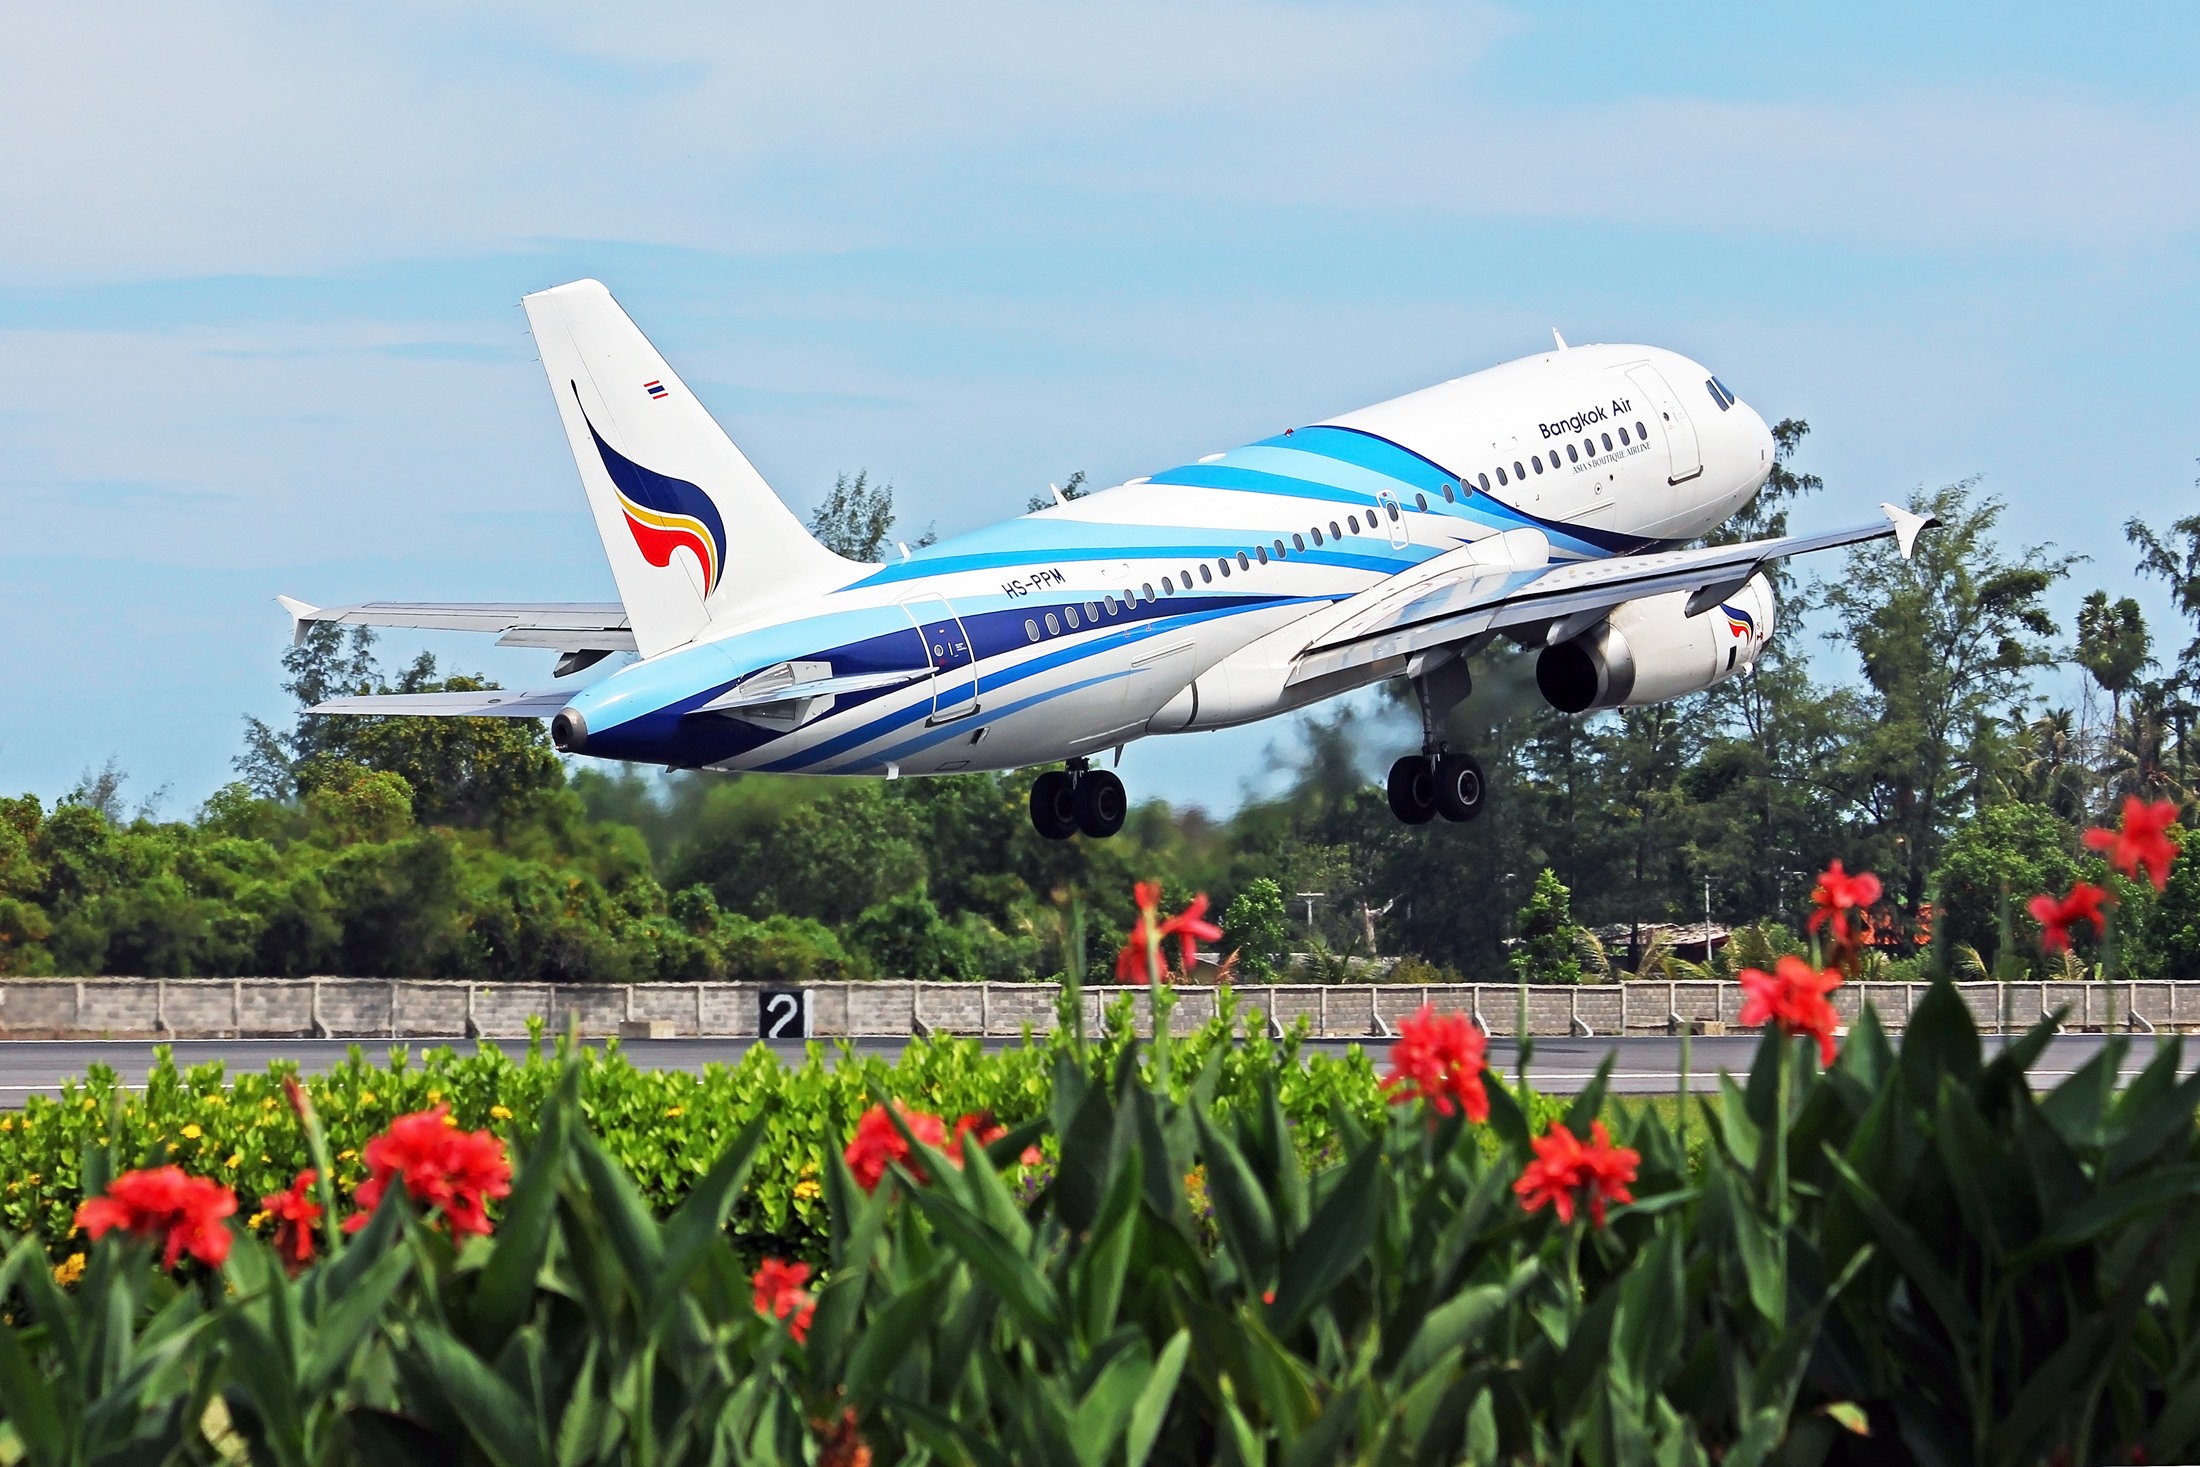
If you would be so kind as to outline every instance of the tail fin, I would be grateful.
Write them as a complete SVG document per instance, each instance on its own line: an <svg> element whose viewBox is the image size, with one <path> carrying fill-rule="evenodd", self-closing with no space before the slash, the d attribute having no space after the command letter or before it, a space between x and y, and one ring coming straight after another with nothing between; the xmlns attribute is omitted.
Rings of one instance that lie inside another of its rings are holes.
<svg viewBox="0 0 2200 1467"><path fill-rule="evenodd" d="M646 657L691 641L709 625L758 602L846 581L856 568L812 538L599 282L584 279L526 297L523 301L639 651Z"/></svg>

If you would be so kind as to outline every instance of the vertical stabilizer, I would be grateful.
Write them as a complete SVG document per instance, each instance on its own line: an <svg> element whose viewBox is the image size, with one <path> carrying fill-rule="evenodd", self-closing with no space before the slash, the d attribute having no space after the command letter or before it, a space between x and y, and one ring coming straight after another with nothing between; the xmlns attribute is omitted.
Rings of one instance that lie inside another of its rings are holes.
<svg viewBox="0 0 2200 1467"><path fill-rule="evenodd" d="M524 305L639 651L647 657L691 641L714 620L729 620L755 604L844 583L858 568L820 545L776 495L599 282L583 280L525 297Z"/></svg>

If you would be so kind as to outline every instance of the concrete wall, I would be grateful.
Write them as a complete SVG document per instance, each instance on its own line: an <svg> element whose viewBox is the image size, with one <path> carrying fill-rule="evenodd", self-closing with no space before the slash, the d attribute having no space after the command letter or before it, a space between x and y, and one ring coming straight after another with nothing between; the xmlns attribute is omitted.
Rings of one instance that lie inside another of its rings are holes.
<svg viewBox="0 0 2200 1467"><path fill-rule="evenodd" d="M681 1036L751 1037L758 1033L760 986L751 984L497 985L330 977L313 979L170 980L118 978L0 980L0 1036L12 1038L350 1037L439 1038L524 1035L531 1015L559 1033L573 1016L586 1036L614 1034L622 1021L664 1020ZM885 981L815 985L809 992L814 1035L893 1036L932 1032L1009 1037L1054 1025L1054 985ZM1424 1003L1472 1014L1495 1036L1517 1033L1524 991L1510 984L1415 986L1353 984L1240 987L1239 1009L1263 1012L1276 1032L1304 1016L1318 1036L1383 1038ZM1525 991L1528 1032L1539 1036L1649 1034L1737 1025L1743 995L1735 984L1644 982L1576 987L1538 987ZM2073 1029L2189 1029L2200 1025L2200 983L2140 982L2114 984L2038 982L1958 985L1982 1028L2025 1028L2066 1005ZM1868 999L1889 1029L1899 1029L1925 991L1925 984L1850 984L1832 996L1846 1019ZM1203 1022L1217 1011L1215 989L1180 988L1177 1027ZM1096 1029L1103 1007L1138 989L1096 988L1085 993L1087 1023ZM1141 998L1135 1006L1141 1030L1148 1028Z"/></svg>

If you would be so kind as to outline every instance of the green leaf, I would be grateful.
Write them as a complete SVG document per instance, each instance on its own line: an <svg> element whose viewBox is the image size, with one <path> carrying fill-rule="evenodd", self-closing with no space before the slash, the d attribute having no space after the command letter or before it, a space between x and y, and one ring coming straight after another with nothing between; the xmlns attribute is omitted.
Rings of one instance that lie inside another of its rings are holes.
<svg viewBox="0 0 2200 1467"><path fill-rule="evenodd" d="M527 1402L464 1345L438 1327L424 1322L414 1325L411 1340L430 1369L436 1385L477 1446L498 1467L546 1467L544 1451L533 1430L535 1415Z"/></svg>
<svg viewBox="0 0 2200 1467"><path fill-rule="evenodd" d="M1968 1090L1975 1085L1981 1069L1981 1046L1971 1013L1951 982L1943 976L1933 982L1906 1025L1897 1061L1914 1104L1927 1107L1934 1105L1943 1075Z"/></svg>
<svg viewBox="0 0 2200 1467"><path fill-rule="evenodd" d="M476 1348L492 1356L499 1353L533 1302L536 1279L548 1254L556 1214L559 1186L565 1167L565 1133L568 1111L565 1104L554 1102L544 1110L534 1142L529 1149L500 1219L493 1250L476 1283L470 1302L469 1340Z"/></svg>
<svg viewBox="0 0 2200 1467"><path fill-rule="evenodd" d="M1473 1340L1503 1309L1511 1294L1501 1285L1487 1284L1471 1287L1426 1313L1390 1378L1396 1387L1407 1387L1432 1368L1450 1351Z"/></svg>
<svg viewBox="0 0 2200 1467"><path fill-rule="evenodd" d="M1360 1381L1336 1393L1313 1424L1288 1442L1280 1461L1281 1467L1326 1467L1339 1459L1343 1445L1357 1421L1368 1391L1366 1382Z"/></svg>
<svg viewBox="0 0 2200 1467"><path fill-rule="evenodd" d="M948 1264L917 1285L907 1286L870 1320L851 1356L846 1373L846 1388L859 1413L909 1357L926 1328L935 1322L938 1307L950 1275Z"/></svg>
<svg viewBox="0 0 2200 1467"><path fill-rule="evenodd" d="M375 1262L360 1282L328 1306L314 1323L305 1342L299 1386L310 1397L319 1395L335 1384L362 1340L372 1331L400 1284L411 1270L414 1256L407 1250L393 1249Z"/></svg>
<svg viewBox="0 0 2200 1467"><path fill-rule="evenodd" d="M1579 1093L1569 1107L1564 1124L1572 1135L1585 1139L1590 1136L1590 1124L1601 1116L1612 1068L1617 1056L1617 1051L1607 1053L1591 1079Z"/></svg>
<svg viewBox="0 0 2200 1467"><path fill-rule="evenodd" d="M583 1130L574 1133L574 1153L594 1211L603 1224L612 1256L617 1260L637 1301L651 1298L663 1265L663 1245L658 1225L626 1171L612 1162L595 1139Z"/></svg>
<svg viewBox="0 0 2200 1467"><path fill-rule="evenodd" d="M1143 1467L1165 1422L1190 1346L1189 1330L1180 1328L1162 1349L1131 1410L1125 1434L1125 1467Z"/></svg>
<svg viewBox="0 0 2200 1467"><path fill-rule="evenodd" d="M1359 1265L1375 1242L1378 1221L1389 1195L1382 1172L1384 1159L1380 1147L1369 1145L1354 1155L1283 1262L1270 1322L1278 1335L1289 1335L1310 1309Z"/></svg>
<svg viewBox="0 0 2200 1467"><path fill-rule="evenodd" d="M959 1204L928 1189L920 1189L913 1194L920 1207L951 1248L998 1294L1004 1303L1030 1326L1048 1336L1059 1336L1065 1327L1054 1290L1034 1266Z"/></svg>
<svg viewBox="0 0 2200 1467"><path fill-rule="evenodd" d="M1194 1116L1207 1169L1207 1183L1219 1234L1239 1267L1246 1286L1256 1292L1268 1280L1275 1265L1277 1242L1275 1219L1264 1191L1239 1148L1202 1113Z"/></svg>
<svg viewBox="0 0 2200 1467"><path fill-rule="evenodd" d="M21 1332L12 1326L0 1325L0 1402L29 1460L37 1467L62 1467L70 1461L74 1435L64 1418L54 1388L22 1349Z"/></svg>
<svg viewBox="0 0 2200 1467"><path fill-rule="evenodd" d="M1123 1430L1149 1373L1143 1345L1136 1349L1120 1352L1111 1359L1071 1413L1070 1438L1082 1467L1098 1467L1108 1459Z"/></svg>
<svg viewBox="0 0 2200 1467"><path fill-rule="evenodd" d="M725 1223L752 1165L766 1129L767 1117L759 1114L738 1132L708 1173L667 1222L662 1231L662 1264L648 1309L650 1334L659 1336L676 1301L712 1249L722 1246Z"/></svg>

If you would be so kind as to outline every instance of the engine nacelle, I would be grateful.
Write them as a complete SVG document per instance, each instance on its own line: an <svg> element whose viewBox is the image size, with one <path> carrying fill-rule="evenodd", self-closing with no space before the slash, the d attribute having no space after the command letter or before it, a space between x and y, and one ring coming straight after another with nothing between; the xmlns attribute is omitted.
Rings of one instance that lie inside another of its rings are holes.
<svg viewBox="0 0 2200 1467"><path fill-rule="evenodd" d="M1566 713L1657 703L1709 688L1753 665L1775 628L1775 600L1767 579L1761 574L1752 577L1735 595L1691 618L1685 611L1690 592L1677 592L1625 602L1585 634L1544 649L1537 663L1537 685L1550 705Z"/></svg>

